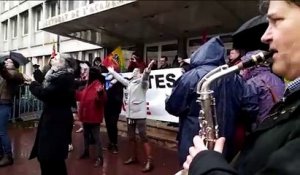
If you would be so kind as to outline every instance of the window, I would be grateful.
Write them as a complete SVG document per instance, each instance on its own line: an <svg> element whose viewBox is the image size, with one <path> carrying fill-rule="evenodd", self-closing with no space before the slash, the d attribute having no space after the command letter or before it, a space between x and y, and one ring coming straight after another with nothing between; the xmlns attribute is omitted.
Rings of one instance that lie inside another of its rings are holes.
<svg viewBox="0 0 300 175"><path fill-rule="evenodd" d="M46 57L45 55L44 65L47 65L49 63L51 55L47 55Z"/></svg>
<svg viewBox="0 0 300 175"><path fill-rule="evenodd" d="M28 33L28 11L25 12L21 14L22 24L21 22L22 26L22 29L23 35L27 35Z"/></svg>
<svg viewBox="0 0 300 175"><path fill-rule="evenodd" d="M50 13L51 11L50 17L54 17L56 14L56 2L52 2L50 5L51 10Z"/></svg>
<svg viewBox="0 0 300 175"><path fill-rule="evenodd" d="M72 57L75 59L79 59L78 56L78 52L73 52L69 53L71 56Z"/></svg>
<svg viewBox="0 0 300 175"><path fill-rule="evenodd" d="M146 47L146 57L147 61L145 62L151 62L149 61L154 60L158 61L157 58L158 60L158 55L159 47L157 46L150 46Z"/></svg>
<svg viewBox="0 0 300 175"><path fill-rule="evenodd" d="M149 46L151 47L147 47L146 50L148 52L158 52L158 46Z"/></svg>
<svg viewBox="0 0 300 175"><path fill-rule="evenodd" d="M171 65L172 65L176 55L177 55L178 48L178 44L177 43L174 43L170 44L166 44L161 46L161 56L164 56L168 57L168 64Z"/></svg>
<svg viewBox="0 0 300 175"><path fill-rule="evenodd" d="M19 1L13 0L12 3L12 7L14 7L18 5L19 3Z"/></svg>
<svg viewBox="0 0 300 175"><path fill-rule="evenodd" d="M60 12L61 14L67 12L68 10L68 1L60 1Z"/></svg>
<svg viewBox="0 0 300 175"><path fill-rule="evenodd" d="M10 10L9 9L9 1L3 1L3 7L4 11Z"/></svg>
<svg viewBox="0 0 300 175"><path fill-rule="evenodd" d="M162 50L161 48L162 52L173 51L177 51L178 47L178 45L176 44L168 44L166 45L162 45Z"/></svg>
<svg viewBox="0 0 300 175"><path fill-rule="evenodd" d="M188 42L188 47L187 45L188 53L188 57L189 57L202 45L212 37L210 37L208 36L204 41L202 37L200 38L190 39Z"/></svg>
<svg viewBox="0 0 300 175"><path fill-rule="evenodd" d="M89 53L88 56L88 60L91 65L93 61L93 53Z"/></svg>
<svg viewBox="0 0 300 175"><path fill-rule="evenodd" d="M17 22L17 16L12 18L11 19L12 34L12 38L16 38L18 33Z"/></svg>
<svg viewBox="0 0 300 175"><path fill-rule="evenodd" d="M46 2L47 12L47 17L50 18L48 17L53 17L57 14L56 13L57 8L56 10L57 0L54 0L50 1L50 0Z"/></svg>
<svg viewBox="0 0 300 175"><path fill-rule="evenodd" d="M74 10L74 1L73 0L69 0L68 3L68 11Z"/></svg>
<svg viewBox="0 0 300 175"><path fill-rule="evenodd" d="M42 18L42 6L39 6L33 9L34 13L34 19L35 31L38 31L39 29L39 24Z"/></svg>
<svg viewBox="0 0 300 175"><path fill-rule="evenodd" d="M7 20L3 22L2 22L3 36L3 40L6 41L7 41L8 37L8 21Z"/></svg>
<svg viewBox="0 0 300 175"><path fill-rule="evenodd" d="M89 4L93 3L95 1L93 0L89 0Z"/></svg>
<svg viewBox="0 0 300 175"><path fill-rule="evenodd" d="M201 38L196 38L198 39L193 39L189 40L189 46L191 47L196 46L200 46L206 42ZM206 41L207 41L211 38L207 38Z"/></svg>
<svg viewBox="0 0 300 175"><path fill-rule="evenodd" d="M176 55L177 55L178 45L176 41L169 41L165 42L155 43L147 45L146 44L145 54L146 60L147 58L147 63L151 61L152 60L156 60L157 62L157 66L160 67L161 65L160 61L159 61L162 56L166 56L168 59L168 64L171 65Z"/></svg>

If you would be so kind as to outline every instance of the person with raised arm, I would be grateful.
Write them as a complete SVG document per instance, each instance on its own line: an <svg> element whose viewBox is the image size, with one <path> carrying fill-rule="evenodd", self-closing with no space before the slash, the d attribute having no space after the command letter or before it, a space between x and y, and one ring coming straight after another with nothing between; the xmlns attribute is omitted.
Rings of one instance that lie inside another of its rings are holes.
<svg viewBox="0 0 300 175"><path fill-rule="evenodd" d="M114 70L112 67L108 67L109 73L113 75L115 78L117 80L127 87L128 96L127 101L127 106L126 110L127 114L126 118L127 118L128 129L127 134L128 134L130 153L130 157L123 163L126 165L132 164L137 162L137 147L136 143L135 132L136 128L137 128L141 140L143 144L144 151L147 157L147 160L145 166L141 172L150 172L153 168L153 164L150 143L149 145L146 130L147 105L146 98L146 93L149 87L149 77L154 61L151 61L148 66L145 70L139 68L135 68L132 73L132 76L130 80L124 78L116 72Z"/></svg>

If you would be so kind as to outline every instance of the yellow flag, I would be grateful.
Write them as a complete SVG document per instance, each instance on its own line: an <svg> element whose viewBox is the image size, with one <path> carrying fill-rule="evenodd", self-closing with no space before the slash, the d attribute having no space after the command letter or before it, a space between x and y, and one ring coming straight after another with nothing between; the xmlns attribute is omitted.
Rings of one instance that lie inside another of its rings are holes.
<svg viewBox="0 0 300 175"><path fill-rule="evenodd" d="M125 69L125 59L121 48L120 46L118 47L112 52L113 56L117 56L116 55L118 56L118 60L117 60L119 64L121 71L121 72L125 71L126 67Z"/></svg>

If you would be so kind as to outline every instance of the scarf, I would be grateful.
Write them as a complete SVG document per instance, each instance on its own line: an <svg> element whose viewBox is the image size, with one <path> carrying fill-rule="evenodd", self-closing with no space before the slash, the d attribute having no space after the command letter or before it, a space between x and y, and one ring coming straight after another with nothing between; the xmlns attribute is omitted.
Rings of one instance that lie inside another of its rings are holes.
<svg viewBox="0 0 300 175"><path fill-rule="evenodd" d="M56 71L55 71L52 69L51 69L46 73L44 82L43 83L43 87L45 87L49 86L49 85L53 79L55 79L62 75L63 75L67 73L73 73L73 71L74 70L70 69L62 68L64 69L60 69Z"/></svg>

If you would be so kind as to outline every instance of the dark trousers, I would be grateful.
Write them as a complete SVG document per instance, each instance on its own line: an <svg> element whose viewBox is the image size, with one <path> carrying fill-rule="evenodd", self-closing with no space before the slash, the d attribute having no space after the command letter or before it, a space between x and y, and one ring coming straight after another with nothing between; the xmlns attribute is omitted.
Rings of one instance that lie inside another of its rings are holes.
<svg viewBox="0 0 300 175"><path fill-rule="evenodd" d="M1 104L0 107L0 132L1 152L3 153L11 156L12 155L12 151L11 142L8 133L8 127L9 119L11 115L11 111L12 107L11 105L5 105Z"/></svg>
<svg viewBox="0 0 300 175"><path fill-rule="evenodd" d="M1 140L0 141L0 156L4 155L3 146Z"/></svg>
<svg viewBox="0 0 300 175"><path fill-rule="evenodd" d="M119 118L119 114L115 115L106 114L105 116L105 120L107 131L108 136L110 143L115 144L115 146L118 142L118 128L117 126Z"/></svg>
<svg viewBox="0 0 300 175"><path fill-rule="evenodd" d="M199 119L196 117L191 116L187 116L185 117L179 118L179 130L177 140L178 138L178 146L179 162L181 166L184 162L185 162L186 158L189 154L189 149L192 145L193 147L193 138L194 136L199 134L199 130L200 128L199 123Z"/></svg>
<svg viewBox="0 0 300 175"><path fill-rule="evenodd" d="M41 175L68 175L67 170L65 162L65 160L39 160L41 171Z"/></svg>
<svg viewBox="0 0 300 175"><path fill-rule="evenodd" d="M97 156L99 158L103 158L102 146L100 136L100 124L95 124L83 123L84 135L84 152L87 153L89 152L89 147L91 135L95 140L96 144Z"/></svg>

